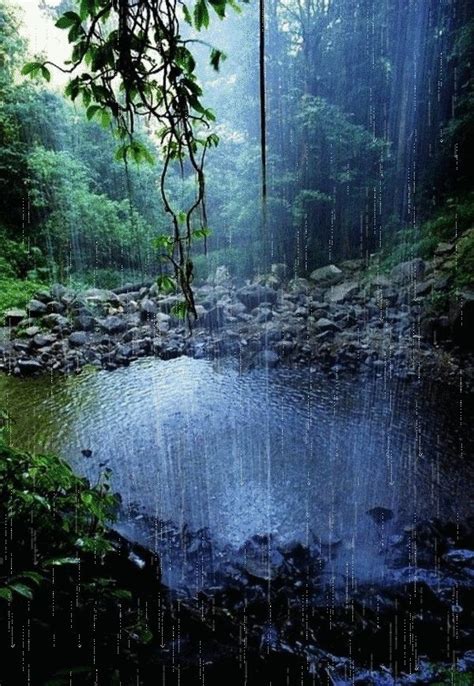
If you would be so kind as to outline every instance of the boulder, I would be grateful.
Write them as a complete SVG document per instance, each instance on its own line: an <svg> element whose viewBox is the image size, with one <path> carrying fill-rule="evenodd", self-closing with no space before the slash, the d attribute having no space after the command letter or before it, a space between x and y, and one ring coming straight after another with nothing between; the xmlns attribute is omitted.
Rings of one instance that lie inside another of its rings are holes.
<svg viewBox="0 0 474 686"><path fill-rule="evenodd" d="M19 359L16 363L22 374L27 375L34 374L42 371L43 368L41 363L39 361L32 359Z"/></svg>
<svg viewBox="0 0 474 686"><path fill-rule="evenodd" d="M73 320L73 326L75 330L91 332L95 330L96 321L94 317L90 315L86 314L80 314Z"/></svg>
<svg viewBox="0 0 474 686"><path fill-rule="evenodd" d="M355 282L350 282L348 281L335 286L330 287L325 297L326 301L330 303L341 303L348 299L352 297L357 293L359 289L359 285Z"/></svg>
<svg viewBox="0 0 474 686"><path fill-rule="evenodd" d="M392 268L391 275L392 279L399 285L406 285L414 281L423 279L425 271L425 262L420 258L415 258L415 259L400 263Z"/></svg>
<svg viewBox="0 0 474 686"><path fill-rule="evenodd" d="M315 329L319 332L332 331L338 331L339 329L338 325L334 322L326 318L322 317L316 321L315 325Z"/></svg>
<svg viewBox="0 0 474 686"><path fill-rule="evenodd" d="M237 293L237 297L250 311L259 305L264 302L275 304L277 299L277 292L270 287L258 284L251 284L240 289Z"/></svg>
<svg viewBox="0 0 474 686"><path fill-rule="evenodd" d="M92 288L85 291L83 295L85 300L88 302L97 303L107 303L115 305L120 305L120 300L117 294L110 290L104 289Z"/></svg>
<svg viewBox="0 0 474 686"><path fill-rule="evenodd" d="M42 324L48 328L52 328L56 327L63 328L68 327L69 323L68 319L60 314L52 313L46 315L42 317Z"/></svg>
<svg viewBox="0 0 474 686"><path fill-rule="evenodd" d="M38 317L42 316L47 313L47 305L42 302L38 300L34 299L29 302L27 306L27 310L30 317Z"/></svg>
<svg viewBox="0 0 474 686"><path fill-rule="evenodd" d="M4 313L4 317L5 325L10 327L17 326L21 321L27 317L27 313L26 310L18 308L11 308Z"/></svg>
<svg viewBox="0 0 474 686"><path fill-rule="evenodd" d="M198 322L202 326L211 330L215 330L219 329L223 327L225 322L225 312L223 306L217 304L216 306L206 311L199 317Z"/></svg>
<svg viewBox="0 0 474 686"><path fill-rule="evenodd" d="M287 265L283 263L275 263L271 265L271 274L281 281L285 279L287 275L288 269Z"/></svg>
<svg viewBox="0 0 474 686"><path fill-rule="evenodd" d="M100 320L98 322L102 330L106 333L112 335L121 333L125 332L127 328L127 324L126 320L120 317L113 315L112 315Z"/></svg>
<svg viewBox="0 0 474 686"><path fill-rule="evenodd" d="M444 242L440 242L436 248L434 252L435 256L446 256L452 253L453 252L455 247L453 243Z"/></svg>
<svg viewBox="0 0 474 686"><path fill-rule="evenodd" d="M36 348L43 348L51 345L56 342L57 338L54 334L43 334L39 333L34 336L31 342L32 346Z"/></svg>
<svg viewBox="0 0 474 686"><path fill-rule="evenodd" d="M158 311L157 305L154 301L149 298L144 298L140 304L140 315L143 320L150 320L154 319Z"/></svg>
<svg viewBox="0 0 474 686"><path fill-rule="evenodd" d="M473 335L474 327L474 291L470 290L460 292L459 296L451 301L449 315L452 331L453 340L464 349L474 349L474 343Z"/></svg>
<svg viewBox="0 0 474 686"><path fill-rule="evenodd" d="M322 285L333 285L339 283L343 278L343 274L342 270L332 264L320 268L315 270L311 273L310 278L314 283Z"/></svg>
<svg viewBox="0 0 474 686"><path fill-rule="evenodd" d="M71 346L75 347L79 347L84 345L88 342L88 337L85 331L76 331L71 333L68 339Z"/></svg>
<svg viewBox="0 0 474 686"><path fill-rule="evenodd" d="M280 360L279 355L275 352L271 350L265 349L259 353L255 356L254 361L255 364L269 368L275 368L278 364Z"/></svg>

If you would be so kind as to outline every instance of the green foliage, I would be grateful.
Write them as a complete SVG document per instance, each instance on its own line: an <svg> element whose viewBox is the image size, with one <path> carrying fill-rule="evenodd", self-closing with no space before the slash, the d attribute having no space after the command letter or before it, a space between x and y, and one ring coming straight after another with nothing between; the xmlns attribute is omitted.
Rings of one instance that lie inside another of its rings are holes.
<svg viewBox="0 0 474 686"><path fill-rule="evenodd" d="M31 280L24 280L0 275L0 322L3 322L3 313L7 310L13 307L23 307L29 302L36 292L38 292L44 284L40 282Z"/></svg>

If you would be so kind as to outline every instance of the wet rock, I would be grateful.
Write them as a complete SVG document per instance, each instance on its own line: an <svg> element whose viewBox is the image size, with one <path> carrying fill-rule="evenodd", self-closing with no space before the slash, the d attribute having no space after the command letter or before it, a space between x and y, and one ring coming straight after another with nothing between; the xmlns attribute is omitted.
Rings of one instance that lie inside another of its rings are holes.
<svg viewBox="0 0 474 686"><path fill-rule="evenodd" d="M117 294L110 290L104 289L92 288L87 290L82 294L86 302L93 303L108 303L114 305L120 305L120 300Z"/></svg>
<svg viewBox="0 0 474 686"><path fill-rule="evenodd" d="M385 275L381 274L376 276L372 278L370 282L370 286L376 289L381 289L382 291L385 289L393 289L393 284L392 280Z"/></svg>
<svg viewBox="0 0 474 686"><path fill-rule="evenodd" d="M440 242L436 248L434 252L435 256L446 256L452 253L453 252L455 247L453 243L444 242Z"/></svg>
<svg viewBox="0 0 474 686"><path fill-rule="evenodd" d="M415 297L424 296L430 293L433 289L434 281L432 280L426 280L428 281L423 281L416 284L415 289Z"/></svg>
<svg viewBox="0 0 474 686"><path fill-rule="evenodd" d="M158 311L157 305L154 301L149 298L146 298L141 301L139 308L140 308L140 313L142 320L153 320Z"/></svg>
<svg viewBox="0 0 474 686"><path fill-rule="evenodd" d="M282 281L286 278L288 270L288 268L286 264L282 263L275 263L271 265L271 269L270 270L272 275L276 276L280 281Z"/></svg>
<svg viewBox="0 0 474 686"><path fill-rule="evenodd" d="M463 348L473 349L474 345L473 335L474 327L474 291L470 290L463 290L456 298L451 301L449 315L451 323L453 340Z"/></svg>
<svg viewBox="0 0 474 686"><path fill-rule="evenodd" d="M26 310L18 308L11 308L4 313L4 317L5 325L11 327L17 326L21 321L27 317L27 313Z"/></svg>
<svg viewBox="0 0 474 686"><path fill-rule="evenodd" d="M262 303L265 302L273 304L276 303L277 297L277 292L272 288L258 284L252 284L237 291L237 298L250 310L252 310Z"/></svg>
<svg viewBox="0 0 474 686"><path fill-rule="evenodd" d="M58 301L51 301L46 304L46 311L49 313L55 313L62 314L65 310L65 305L62 303Z"/></svg>
<svg viewBox="0 0 474 686"><path fill-rule="evenodd" d="M345 282L338 285L330 287L329 291L326 294L325 298L327 302L332 303L341 303L352 297L356 295L359 289L359 285L354 282Z"/></svg>
<svg viewBox="0 0 474 686"><path fill-rule="evenodd" d="M85 345L88 341L88 335L83 331L75 331L69 335L68 340L70 345L75 347L79 347Z"/></svg>
<svg viewBox="0 0 474 686"><path fill-rule="evenodd" d="M392 269L391 274L392 279L399 285L406 285L412 282L423 278L425 271L425 262L420 258L415 258L415 259L404 262L397 265Z"/></svg>
<svg viewBox="0 0 474 686"><path fill-rule="evenodd" d="M40 301L46 304L47 303L51 300L51 295L49 291L45 290L41 290L35 293L35 299Z"/></svg>
<svg viewBox="0 0 474 686"><path fill-rule="evenodd" d="M26 336L32 338L36 335L40 333L41 331L40 327L36 326L30 326L26 328L24 332Z"/></svg>
<svg viewBox="0 0 474 686"><path fill-rule="evenodd" d="M329 331L340 331L339 326L334 322L324 317L318 319L315 324L315 328L319 333Z"/></svg>
<svg viewBox="0 0 474 686"><path fill-rule="evenodd" d="M343 278L343 274L342 270L332 264L320 268L315 270L311 273L310 278L315 284L326 285L333 285L339 283Z"/></svg>
<svg viewBox="0 0 474 686"><path fill-rule="evenodd" d="M28 303L27 308L29 316L34 317L39 317L47 313L47 306L42 302L38 300L33 299Z"/></svg>
<svg viewBox="0 0 474 686"><path fill-rule="evenodd" d="M271 350L265 349L256 355L254 361L256 365L271 368L275 368L278 364L280 360L279 355L275 352Z"/></svg>
<svg viewBox="0 0 474 686"><path fill-rule="evenodd" d="M59 300L68 293L68 289L64 286L62 284L56 283L51 286L50 291L52 298L56 300Z"/></svg>
<svg viewBox="0 0 474 686"><path fill-rule="evenodd" d="M198 324L202 326L211 330L216 330L220 329L224 326L225 320L225 312L224 307L220 305L217 305L209 310L205 311L198 319Z"/></svg>
<svg viewBox="0 0 474 686"><path fill-rule="evenodd" d="M79 314L73 321L73 326L75 330L90 332L94 331L96 325L96 321L94 317L90 315L86 314Z"/></svg>
<svg viewBox="0 0 474 686"><path fill-rule="evenodd" d="M33 359L20 359L16 362L21 374L28 375L38 373L42 371L43 367L41 363L37 360Z"/></svg>
<svg viewBox="0 0 474 686"><path fill-rule="evenodd" d="M376 507L369 509L366 514L370 516L374 522L378 525L382 525L392 519L394 515L393 510L385 507L377 506Z"/></svg>
<svg viewBox="0 0 474 686"><path fill-rule="evenodd" d="M448 563L453 563L460 566L474 568L474 550L462 549L455 549L450 551L443 556L443 560Z"/></svg>
<svg viewBox="0 0 474 686"><path fill-rule="evenodd" d="M126 331L127 327L127 321L124 319L115 315L111 315L107 317L98 321L101 328L106 334L112 335L122 333Z"/></svg>
<svg viewBox="0 0 474 686"><path fill-rule="evenodd" d="M42 324L48 328L52 328L57 327L61 329L69 326L69 322L67 318L60 314L52 313L43 316L41 320Z"/></svg>
<svg viewBox="0 0 474 686"><path fill-rule="evenodd" d="M51 345L56 342L57 338L54 334L43 334L39 333L34 336L31 343L34 347L39 348L43 348Z"/></svg>
<svg viewBox="0 0 474 686"><path fill-rule="evenodd" d="M158 300L157 303L159 310L167 314L170 314L172 310L181 300L181 298L177 296L168 296Z"/></svg>

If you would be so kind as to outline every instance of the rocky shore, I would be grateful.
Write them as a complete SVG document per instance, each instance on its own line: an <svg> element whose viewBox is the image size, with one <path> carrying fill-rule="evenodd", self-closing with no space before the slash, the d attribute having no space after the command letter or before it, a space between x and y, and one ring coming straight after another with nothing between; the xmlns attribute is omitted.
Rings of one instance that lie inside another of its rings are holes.
<svg viewBox="0 0 474 686"><path fill-rule="evenodd" d="M6 312L0 354L0 370L19 376L50 372L70 373L79 371L86 365L113 370L149 354L168 359L182 355L205 357L231 355L239 358L244 368L260 365L303 365L334 374L355 373L374 373L414 380L422 374L472 390L474 386L474 362L471 332L474 328L474 291L466 289L454 295L451 275L456 245L440 243L433 261L426 262L418 258L398 264L388 274L355 260L316 269L308 278L289 278L284 264L273 264L269 273L245 284L232 277L224 266L208 282L195 288L198 316L191 335L184 322L172 314L180 296L161 296L156 285L128 286L116 290L90 289L78 293L60 284L38 293L25 310L12 309Z"/></svg>

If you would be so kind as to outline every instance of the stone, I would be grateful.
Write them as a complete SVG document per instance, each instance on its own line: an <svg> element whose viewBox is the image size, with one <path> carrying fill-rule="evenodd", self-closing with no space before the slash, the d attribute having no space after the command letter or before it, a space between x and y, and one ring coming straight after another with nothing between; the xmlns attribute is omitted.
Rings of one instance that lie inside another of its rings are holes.
<svg viewBox="0 0 474 686"><path fill-rule="evenodd" d="M227 267L223 265L216 267L216 271L214 276L213 281L215 285L223 285L229 283L231 277L229 271Z"/></svg>
<svg viewBox="0 0 474 686"><path fill-rule="evenodd" d="M264 302L272 304L275 304L277 299L277 292L270 287L258 284L251 284L240 289L237 293L237 297L250 311L259 305Z"/></svg>
<svg viewBox="0 0 474 686"><path fill-rule="evenodd" d="M85 331L75 331L69 335L68 340L70 345L75 347L79 347L84 345L88 342L88 337Z"/></svg>
<svg viewBox="0 0 474 686"><path fill-rule="evenodd" d="M62 315L54 313L46 315L42 317L42 323L48 328L55 328L53 327L64 328L69 326L69 322L67 318Z"/></svg>
<svg viewBox="0 0 474 686"><path fill-rule="evenodd" d="M370 284L373 287L377 289L389 289L393 288L393 282L386 276L382 274L377 275L371 279Z"/></svg>
<svg viewBox="0 0 474 686"><path fill-rule="evenodd" d="M202 326L211 330L215 330L219 329L223 327L225 322L225 312L223 306L217 304L216 306L207 311L206 310L198 320L198 324L202 325Z"/></svg>
<svg viewBox="0 0 474 686"><path fill-rule="evenodd" d="M473 335L474 329L474 291L470 290L465 290L460 292L458 297L452 299L449 310L449 316L452 330L453 340L464 349L472 349L474 346L474 339Z"/></svg>
<svg viewBox="0 0 474 686"><path fill-rule="evenodd" d="M446 242L440 242L436 248L434 252L435 256L446 256L452 253L453 252L455 247L454 244Z"/></svg>
<svg viewBox="0 0 474 686"><path fill-rule="evenodd" d="M110 290L104 289L92 288L85 291L83 295L84 299L88 302L97 303L109 303L115 305L120 305L120 300L117 294Z"/></svg>
<svg viewBox="0 0 474 686"><path fill-rule="evenodd" d="M406 285L412 282L423 278L425 271L425 262L420 258L415 258L415 259L403 262L392 268L391 275L392 279L399 285Z"/></svg>
<svg viewBox="0 0 474 686"><path fill-rule="evenodd" d="M51 286L50 291L52 298L56 300L60 300L67 292L67 288L61 284L57 283Z"/></svg>
<svg viewBox="0 0 474 686"><path fill-rule="evenodd" d="M143 320L150 320L154 318L158 311L157 305L154 301L149 298L146 298L141 301L140 306L140 315Z"/></svg>
<svg viewBox="0 0 474 686"><path fill-rule="evenodd" d="M288 269L287 265L283 263L274 263L273 265L272 263L270 270L272 275L276 277L281 281L282 281L286 278Z"/></svg>
<svg viewBox="0 0 474 686"><path fill-rule="evenodd" d="M52 345L57 339L54 334L43 334L39 333L34 336L32 340L32 345L37 348L43 348Z"/></svg>
<svg viewBox="0 0 474 686"><path fill-rule="evenodd" d="M127 324L126 320L122 318L115 315L111 315L107 317L98 321L101 328L105 333L112 335L121 333L125 332L127 328Z"/></svg>
<svg viewBox="0 0 474 686"><path fill-rule="evenodd" d="M38 361L33 359L20 359L17 361L17 365L21 373L26 375L41 372L43 368L42 364Z"/></svg>
<svg viewBox="0 0 474 686"><path fill-rule="evenodd" d="M40 333L41 331L40 327L36 326L30 326L25 329L25 335L31 338Z"/></svg>
<svg viewBox="0 0 474 686"><path fill-rule="evenodd" d="M326 301L330 303L341 303L348 299L352 297L357 293L359 289L359 285L355 282L345 282L338 285L330 287L325 297Z"/></svg>
<svg viewBox="0 0 474 686"><path fill-rule="evenodd" d="M338 331L339 329L338 325L334 322L324 317L319 318L315 324L315 328L318 332L333 331Z"/></svg>
<svg viewBox="0 0 474 686"><path fill-rule="evenodd" d="M416 284L415 289L415 296L418 297L428 295L432 290L434 282L430 280L420 282Z"/></svg>
<svg viewBox="0 0 474 686"><path fill-rule="evenodd" d="M339 283L343 278L343 274L342 270L332 264L320 268L315 270L311 273L310 278L314 283L324 285L333 285Z"/></svg>
<svg viewBox="0 0 474 686"><path fill-rule="evenodd" d="M58 301L51 301L46 304L46 309L48 313L57 313L62 314L65 310L65 305L62 303Z"/></svg>
<svg viewBox="0 0 474 686"><path fill-rule="evenodd" d="M27 313L26 310L18 308L11 308L4 313L4 317L5 325L10 327L17 326L21 321L27 317Z"/></svg>
<svg viewBox="0 0 474 686"><path fill-rule="evenodd" d="M453 563L457 565L462 566L474 567L474 551L467 549L454 549L443 555L443 560L449 563Z"/></svg>
<svg viewBox="0 0 474 686"><path fill-rule="evenodd" d="M255 358L255 362L260 365L270 368L275 368L278 364L280 360L279 355L275 352L271 350L266 349L257 354Z"/></svg>
<svg viewBox="0 0 474 686"><path fill-rule="evenodd" d="M34 298L35 296L35 299L40 301L44 303L48 303L51 299L51 296L49 291L45 290L41 290L37 292L36 292Z"/></svg>
<svg viewBox="0 0 474 686"><path fill-rule="evenodd" d="M38 300L33 299L28 303L27 308L29 316L34 317L39 317L47 313L47 306L42 302Z"/></svg>
<svg viewBox="0 0 474 686"><path fill-rule="evenodd" d="M73 326L75 330L91 332L94 331L96 325L96 321L94 317L90 315L84 314L79 314L73 321Z"/></svg>

